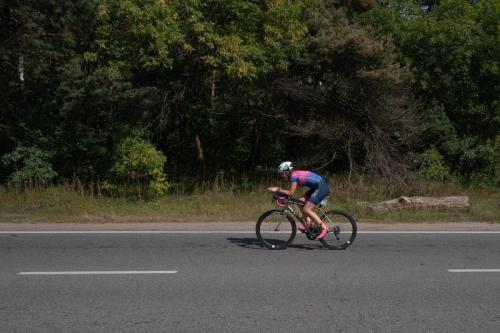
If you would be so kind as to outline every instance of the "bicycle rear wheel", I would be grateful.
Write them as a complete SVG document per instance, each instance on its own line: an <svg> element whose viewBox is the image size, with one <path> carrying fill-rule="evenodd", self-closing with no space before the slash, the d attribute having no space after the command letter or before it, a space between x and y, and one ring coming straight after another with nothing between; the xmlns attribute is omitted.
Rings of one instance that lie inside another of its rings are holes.
<svg viewBox="0 0 500 333"><path fill-rule="evenodd" d="M325 213L326 216L323 220L330 230L320 241L326 248L337 250L342 250L351 245L355 238L357 233L357 227L355 219L347 213L342 211L335 210Z"/></svg>
<svg viewBox="0 0 500 333"><path fill-rule="evenodd" d="M256 234L259 241L262 245L269 249L275 250L284 249L293 241L296 235L296 225L293 219L283 210L275 209L266 212L259 217L256 226Z"/></svg>

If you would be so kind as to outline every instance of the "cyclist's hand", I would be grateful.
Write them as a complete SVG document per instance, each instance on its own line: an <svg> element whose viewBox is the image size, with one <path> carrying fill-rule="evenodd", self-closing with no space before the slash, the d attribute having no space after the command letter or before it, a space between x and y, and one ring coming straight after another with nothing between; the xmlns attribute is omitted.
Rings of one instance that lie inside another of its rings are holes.
<svg viewBox="0 0 500 333"><path fill-rule="evenodd" d="M267 190L268 192L275 193L278 191L279 187L268 187Z"/></svg>

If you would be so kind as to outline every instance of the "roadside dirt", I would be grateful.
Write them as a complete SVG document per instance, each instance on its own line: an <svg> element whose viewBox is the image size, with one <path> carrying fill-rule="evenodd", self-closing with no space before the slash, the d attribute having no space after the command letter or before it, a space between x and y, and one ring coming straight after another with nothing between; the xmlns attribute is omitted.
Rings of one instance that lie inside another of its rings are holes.
<svg viewBox="0 0 500 333"><path fill-rule="evenodd" d="M251 231L255 230L255 222L251 221L243 222L226 221L228 222L201 222L179 223L173 222L151 223L99 223L101 224L87 223L0 223L0 231L73 231L91 230L104 231L108 230L113 231L117 230L130 231L138 230L151 231L157 230L172 231ZM500 223L493 224L476 222L418 223L378 223L374 222L366 223L362 222L358 224L358 230L371 231L383 231L387 230L404 231L418 231L422 230L437 231L500 231Z"/></svg>

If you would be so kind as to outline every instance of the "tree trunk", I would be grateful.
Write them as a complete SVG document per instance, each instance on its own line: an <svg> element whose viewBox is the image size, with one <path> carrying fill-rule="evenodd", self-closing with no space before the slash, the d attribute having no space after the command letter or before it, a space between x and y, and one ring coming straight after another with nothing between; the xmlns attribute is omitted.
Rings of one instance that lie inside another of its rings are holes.
<svg viewBox="0 0 500 333"><path fill-rule="evenodd" d="M247 169L249 170L253 170L255 166L259 154L260 136L259 121L258 117L257 112L253 112L252 127L252 135L250 153L249 158L247 162Z"/></svg>
<svg viewBox="0 0 500 333"><path fill-rule="evenodd" d="M468 196L431 197L422 197L418 196L414 197L409 197L401 196L399 198L382 202L372 204L365 202L358 202L358 205L364 207L373 209L373 210L382 212L393 209L404 209L408 208L415 209L426 209L430 208L441 209L467 209L469 206L469 200Z"/></svg>
<svg viewBox="0 0 500 333"><path fill-rule="evenodd" d="M195 141L197 149L197 158L200 163L201 167L201 174L203 179L205 179L206 173L206 168L204 154L200 137L199 133L196 133L195 136Z"/></svg>
<svg viewBox="0 0 500 333"><path fill-rule="evenodd" d="M353 171L354 164L353 161L352 154L351 150L352 136L351 136L348 141L347 146L347 151L349 163L349 169L348 182L350 186L351 184L351 179Z"/></svg>
<svg viewBox="0 0 500 333"><path fill-rule="evenodd" d="M213 101L215 97L216 89L216 71L214 70L212 71L211 86L211 97L212 107L213 105Z"/></svg>

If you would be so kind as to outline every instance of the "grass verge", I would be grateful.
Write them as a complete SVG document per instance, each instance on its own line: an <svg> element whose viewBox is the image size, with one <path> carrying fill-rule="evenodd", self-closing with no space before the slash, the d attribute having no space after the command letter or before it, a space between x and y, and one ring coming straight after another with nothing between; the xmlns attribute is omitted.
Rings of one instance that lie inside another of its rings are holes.
<svg viewBox="0 0 500 333"><path fill-rule="evenodd" d="M123 198L93 197L62 187L53 187L45 189L19 192L0 188L0 222L23 223L97 223L160 222L239 221L254 221L265 211L273 208L270 195L266 193L264 184L255 185L244 190L239 189L235 184L214 184L186 193L170 194L152 201L140 201ZM500 223L500 188L466 187L453 184L425 183L418 191L399 193L388 191L382 186L359 179L353 184L342 178L331 177L329 181L331 189L330 203L327 209L340 209L348 211L359 220L365 222L382 222L386 223L397 222L479 222ZM444 196L453 195L469 195L471 207L467 210L397 210L385 212L376 212L358 207L357 201L377 202L393 198L401 194L412 195Z"/></svg>

